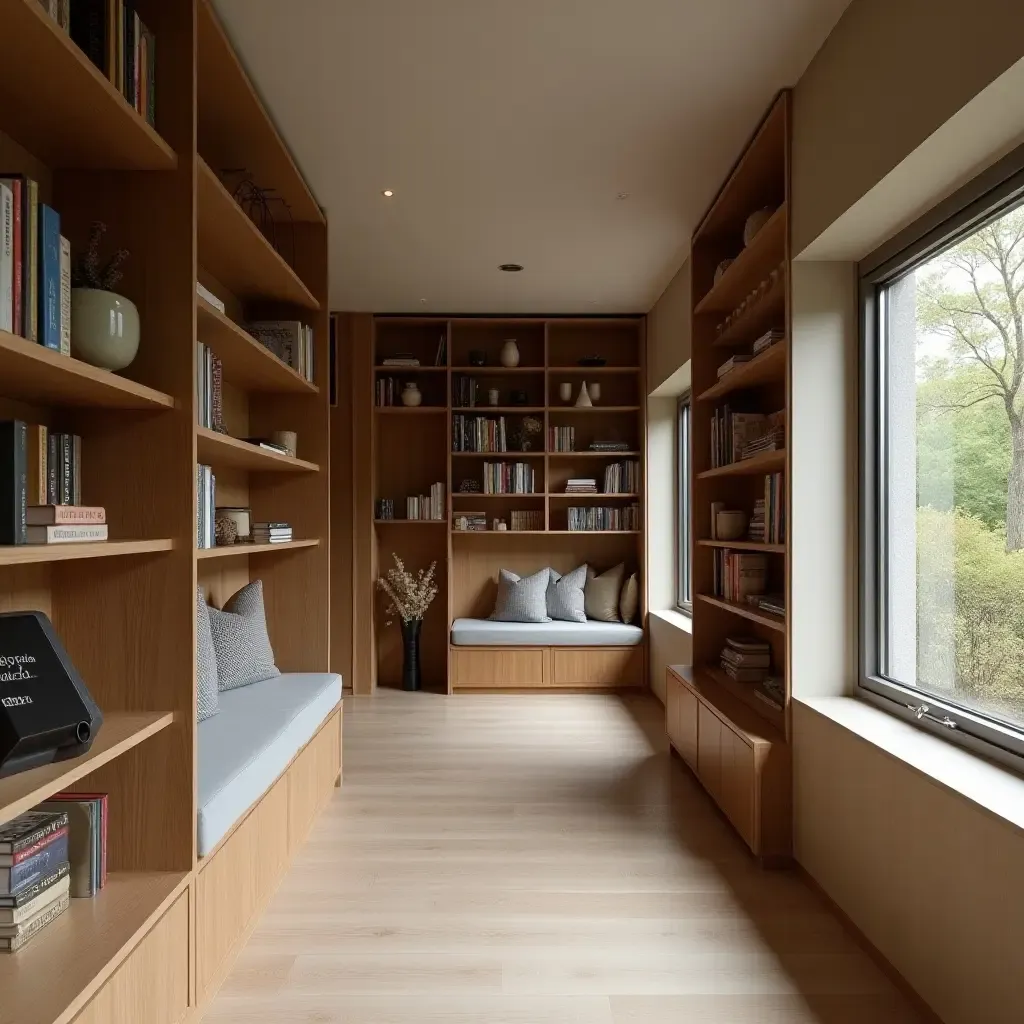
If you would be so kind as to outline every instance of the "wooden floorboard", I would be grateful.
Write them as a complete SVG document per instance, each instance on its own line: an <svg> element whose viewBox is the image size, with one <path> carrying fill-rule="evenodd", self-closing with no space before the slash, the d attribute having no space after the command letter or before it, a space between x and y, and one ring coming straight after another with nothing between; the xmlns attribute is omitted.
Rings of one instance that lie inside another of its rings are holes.
<svg viewBox="0 0 1024 1024"><path fill-rule="evenodd" d="M209 1024L441 1024L918 1024L916 1015L838 921L795 873L762 872L679 761L667 756L661 706L653 698L594 695L445 696L391 692L345 699L345 786L336 792L204 1020Z"/></svg>

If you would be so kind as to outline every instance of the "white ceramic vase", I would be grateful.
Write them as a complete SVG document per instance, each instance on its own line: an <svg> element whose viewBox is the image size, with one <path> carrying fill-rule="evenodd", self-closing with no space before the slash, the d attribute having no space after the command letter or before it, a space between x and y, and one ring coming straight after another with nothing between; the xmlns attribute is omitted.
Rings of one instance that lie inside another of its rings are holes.
<svg viewBox="0 0 1024 1024"><path fill-rule="evenodd" d="M600 401L601 395L601 387L600 382L592 382L587 386L588 393L593 403Z"/></svg>
<svg viewBox="0 0 1024 1024"><path fill-rule="evenodd" d="M106 290L86 288L74 288L71 293L71 348L74 356L94 366L115 371L128 367L137 355L140 337L139 314L134 303L122 296Z"/></svg>
<svg viewBox="0 0 1024 1024"><path fill-rule="evenodd" d="M572 386L571 382L564 382L559 384L559 396L562 402L569 403L572 399Z"/></svg>
<svg viewBox="0 0 1024 1024"><path fill-rule="evenodd" d="M406 384L401 394L401 400L404 406L411 407L417 407L421 405L422 401L422 394L415 382L411 382Z"/></svg>
<svg viewBox="0 0 1024 1024"><path fill-rule="evenodd" d="M515 339L507 339L503 344L500 353L500 361L502 366L508 368L518 367L520 359L520 353Z"/></svg>
<svg viewBox="0 0 1024 1024"><path fill-rule="evenodd" d="M582 382L580 393L575 404L579 408L592 407L592 403L586 382Z"/></svg>

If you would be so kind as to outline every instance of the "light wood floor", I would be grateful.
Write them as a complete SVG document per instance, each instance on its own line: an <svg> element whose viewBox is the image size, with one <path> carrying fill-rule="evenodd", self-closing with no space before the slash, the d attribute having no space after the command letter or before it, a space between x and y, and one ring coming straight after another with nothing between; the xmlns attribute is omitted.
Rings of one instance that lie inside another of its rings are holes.
<svg viewBox="0 0 1024 1024"><path fill-rule="evenodd" d="M796 875L761 872L726 826L696 782L666 750L661 706L655 699L573 695L457 696L387 692L345 701L344 780L209 1012L205 1024L569 1024L910 1024L918 1021L877 968Z"/></svg>

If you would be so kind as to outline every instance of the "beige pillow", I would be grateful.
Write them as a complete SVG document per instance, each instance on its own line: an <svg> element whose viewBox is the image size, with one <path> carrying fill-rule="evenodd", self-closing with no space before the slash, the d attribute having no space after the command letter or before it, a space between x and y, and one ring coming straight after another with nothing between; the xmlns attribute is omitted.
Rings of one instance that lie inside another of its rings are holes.
<svg viewBox="0 0 1024 1024"><path fill-rule="evenodd" d="M625 569L624 562L598 576L590 566L587 571L587 581L584 593L585 612L588 619L607 622L619 622L619 599Z"/></svg>
<svg viewBox="0 0 1024 1024"><path fill-rule="evenodd" d="M634 623L638 608L639 598L637 574L635 573L627 578L622 588L619 603L619 610L622 622L628 624Z"/></svg>

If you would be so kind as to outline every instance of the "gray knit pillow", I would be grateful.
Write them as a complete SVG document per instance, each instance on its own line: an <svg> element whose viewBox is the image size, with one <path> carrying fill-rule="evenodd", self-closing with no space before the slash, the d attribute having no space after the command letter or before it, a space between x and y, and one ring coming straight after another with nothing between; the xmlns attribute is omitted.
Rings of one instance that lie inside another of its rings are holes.
<svg viewBox="0 0 1024 1024"><path fill-rule="evenodd" d="M505 569L499 570L498 593L495 608L490 618L495 621L536 623L552 621L547 615L546 594L551 570L545 568L534 575L523 578Z"/></svg>
<svg viewBox="0 0 1024 1024"><path fill-rule="evenodd" d="M201 588L197 588L197 721L201 722L217 714L219 710L217 666L211 629L209 611Z"/></svg>
<svg viewBox="0 0 1024 1024"><path fill-rule="evenodd" d="M274 656L267 630L263 596L262 581L257 580L238 591L225 605L223 611L210 607L209 615L216 658L219 690L224 691L244 686L281 675L274 662Z"/></svg>
<svg viewBox="0 0 1024 1024"><path fill-rule="evenodd" d="M550 581L546 595L547 611L550 617L555 620L586 623L584 589L587 578L587 565L584 564L571 572L560 576L554 569L550 570Z"/></svg>

